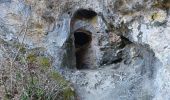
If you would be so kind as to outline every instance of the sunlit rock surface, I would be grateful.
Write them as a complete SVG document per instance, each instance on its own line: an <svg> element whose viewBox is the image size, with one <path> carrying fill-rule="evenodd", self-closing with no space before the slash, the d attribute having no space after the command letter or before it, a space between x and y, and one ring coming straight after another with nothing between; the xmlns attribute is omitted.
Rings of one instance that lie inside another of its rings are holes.
<svg viewBox="0 0 170 100"><path fill-rule="evenodd" d="M0 38L6 41L16 40L25 44L32 48L41 47L45 48L50 55L54 58L53 67L61 73L68 80L72 83L80 100L170 100L170 94L170 42L170 2L167 0L92 0L36 0L0 0ZM89 46L84 45L79 48L75 48L74 33L76 30L87 31L93 36ZM83 47L88 48L86 55L88 55L79 58L85 58L87 64L82 64L82 68L76 67L76 58L77 60L76 51L77 49L84 50ZM88 12L85 13L78 17L75 16L78 9L85 9L91 11L93 11L97 14L91 17L87 16ZM0 49L0 59L3 58L1 48Z"/></svg>

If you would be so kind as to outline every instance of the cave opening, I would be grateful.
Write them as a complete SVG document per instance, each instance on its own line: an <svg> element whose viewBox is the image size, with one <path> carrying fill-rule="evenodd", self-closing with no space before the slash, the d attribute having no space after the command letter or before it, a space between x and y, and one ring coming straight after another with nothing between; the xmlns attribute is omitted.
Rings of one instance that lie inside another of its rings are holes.
<svg viewBox="0 0 170 100"><path fill-rule="evenodd" d="M74 33L74 37L75 41L74 39L75 48L76 62L76 68L79 69L87 69L88 67L87 60L89 60L87 56L90 45L92 40L92 36L90 32L86 31L77 31L75 32Z"/></svg>
<svg viewBox="0 0 170 100"><path fill-rule="evenodd" d="M79 9L79 11L78 9L74 15L74 17L82 19L83 18L87 19L91 19L96 16L97 16L97 13L95 11L87 9Z"/></svg>

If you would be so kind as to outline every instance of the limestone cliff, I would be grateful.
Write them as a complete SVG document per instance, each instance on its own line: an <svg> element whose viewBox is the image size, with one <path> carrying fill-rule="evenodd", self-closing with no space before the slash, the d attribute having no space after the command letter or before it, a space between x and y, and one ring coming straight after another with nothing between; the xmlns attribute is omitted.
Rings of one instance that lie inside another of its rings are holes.
<svg viewBox="0 0 170 100"><path fill-rule="evenodd" d="M0 0L0 85L0 99L8 98L9 99L19 99L27 100L31 99L64 100L170 100L170 94L170 32L170 0L64 0Z"/></svg>

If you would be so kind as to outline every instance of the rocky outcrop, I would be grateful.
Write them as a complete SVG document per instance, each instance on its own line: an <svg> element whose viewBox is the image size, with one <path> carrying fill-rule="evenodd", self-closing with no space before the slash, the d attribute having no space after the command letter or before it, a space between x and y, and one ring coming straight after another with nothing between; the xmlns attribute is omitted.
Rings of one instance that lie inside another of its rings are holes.
<svg viewBox="0 0 170 100"><path fill-rule="evenodd" d="M169 83L170 77L169 72L170 62L170 49L169 45L170 35L170 23L169 25L170 17L170 4L169 0L92 0L69 0L65 1L61 0L39 0L41 1L33 0L0 0L0 7L1 11L0 16L0 43L6 46L8 42L12 43L11 46L7 46L11 51L15 52L12 58L19 55L23 56L27 55L29 59L26 59L35 62L36 65L42 66L46 69L50 65L53 71L59 72L66 79L58 78L64 80L69 80L75 89L78 97L77 99L84 100L114 100L131 100L135 99L140 100L169 100L169 93L170 87ZM34 48L42 48L46 49L42 53L39 49L33 54L29 56L30 53L28 51ZM4 49L0 47L0 60L4 58ZM63 94L63 98L70 100L68 95L72 96L73 92L69 92L67 96ZM17 50L12 41L21 44ZM18 50L24 52L18 52Z"/></svg>

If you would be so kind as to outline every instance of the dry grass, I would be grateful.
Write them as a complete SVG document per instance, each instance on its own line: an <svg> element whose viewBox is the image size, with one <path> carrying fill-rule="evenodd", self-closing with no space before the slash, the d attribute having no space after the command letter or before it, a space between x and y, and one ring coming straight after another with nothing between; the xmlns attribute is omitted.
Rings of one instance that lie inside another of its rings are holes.
<svg viewBox="0 0 170 100"><path fill-rule="evenodd" d="M17 39L10 41L4 41L4 40L0 38L0 100L75 100L75 93L69 82L64 79L53 67L53 58L48 54L44 48L33 48L31 49L23 43L27 34L32 33L30 32L26 32L29 31L29 28L32 15L30 14L23 22L23 24L20 31L16 34L21 37L22 36L23 37L21 41ZM31 5L31 9L34 8L34 9L39 6L35 5L40 2L36 3L30 0L25 0L25 3L28 3L28 5ZM36 26L37 28L41 29L43 28L40 24Z"/></svg>
<svg viewBox="0 0 170 100"><path fill-rule="evenodd" d="M4 41L0 46L1 50L3 53L3 59L0 59L1 60L0 67L0 98L3 100L12 100L10 99L16 100L20 100L18 99L25 100L60 100L58 99L65 100L72 100L73 97L74 99L74 95L75 95L73 90L70 86L69 82L64 79L60 74L53 69L52 64L52 57L46 53L45 49L41 48L27 49L26 46L12 42L13 43L8 43Z"/></svg>
<svg viewBox="0 0 170 100"><path fill-rule="evenodd" d="M23 42L27 33L28 25L29 18L25 21L26 23L18 34L24 37L20 43L19 40L5 41L4 40L0 38L0 100L53 100L74 100L75 98L75 93L73 89L70 85L68 81L67 81L52 67L53 61L52 57L48 54L44 48L35 48L29 49Z"/></svg>

